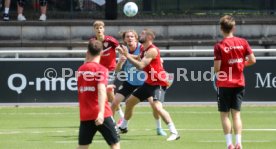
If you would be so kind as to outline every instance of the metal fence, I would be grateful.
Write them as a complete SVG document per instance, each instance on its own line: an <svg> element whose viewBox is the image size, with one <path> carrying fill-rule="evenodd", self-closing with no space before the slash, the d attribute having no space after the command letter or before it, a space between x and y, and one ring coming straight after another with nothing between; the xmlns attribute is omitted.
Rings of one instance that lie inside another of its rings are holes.
<svg viewBox="0 0 276 149"><path fill-rule="evenodd" d="M126 18L123 14L123 7L126 2L132 1L138 4L139 10L139 14L135 18L164 18L179 17L183 17L193 15L199 16L214 15L220 15L223 13L231 13L237 15L274 15L276 8L276 0L192 0L194 1L186 0L117 0L118 2L116 10L109 10L114 11L117 15L116 19L117 18L122 19ZM48 0L48 18L53 19L86 19L84 18L104 19L105 17L106 1L117 1L115 0ZM25 11L26 16L31 19L37 17L39 14L39 0L26 0ZM13 15L16 16L16 0L11 2L11 10Z"/></svg>
<svg viewBox="0 0 276 149"><path fill-rule="evenodd" d="M48 59L55 58L68 60L68 58L72 60L74 59L77 60L83 59L85 54L87 50L55 50L51 49L53 50L0 50L0 54L1 56L5 56L6 54L6 57L0 57L0 61L12 61L16 59L35 58L33 59L37 58L41 59L44 54L44 59ZM160 50L162 57L166 56L167 57L172 57L173 60L176 55L178 59L181 58L188 59L192 58L193 59L203 59L212 60L213 58L213 54L214 50L212 49L181 49L175 50L169 49L171 50ZM253 49L253 51L259 60L260 59L276 59L275 52L276 54L276 49ZM57 57L57 55L61 56L62 57ZM262 53L262 56L258 56L261 55ZM270 53L271 55L268 54ZM204 56L201 55L203 54Z"/></svg>

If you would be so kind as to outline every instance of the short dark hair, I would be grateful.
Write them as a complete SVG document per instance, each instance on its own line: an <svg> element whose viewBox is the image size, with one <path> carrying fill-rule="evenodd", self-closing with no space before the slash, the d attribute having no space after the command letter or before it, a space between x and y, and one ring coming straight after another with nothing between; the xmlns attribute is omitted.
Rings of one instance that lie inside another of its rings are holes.
<svg viewBox="0 0 276 149"><path fill-rule="evenodd" d="M91 55L94 56L100 55L101 51L103 50L103 46L102 42L101 42L97 40L90 40L88 46L88 50Z"/></svg>
<svg viewBox="0 0 276 149"><path fill-rule="evenodd" d="M155 38L155 32L152 30L148 28L145 28L144 30L147 35L151 36L154 41Z"/></svg>
<svg viewBox="0 0 276 149"><path fill-rule="evenodd" d="M236 23L235 24L235 20L234 17L233 17L229 15L226 15L220 18L220 24L221 30L225 33L230 33L231 31L234 27Z"/></svg>

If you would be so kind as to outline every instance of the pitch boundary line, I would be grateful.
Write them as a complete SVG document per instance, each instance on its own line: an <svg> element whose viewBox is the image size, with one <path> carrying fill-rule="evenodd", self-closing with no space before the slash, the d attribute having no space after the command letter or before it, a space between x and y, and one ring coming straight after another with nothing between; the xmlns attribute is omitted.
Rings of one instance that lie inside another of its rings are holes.
<svg viewBox="0 0 276 149"><path fill-rule="evenodd" d="M247 143L268 143L273 141L271 140L242 140L242 142ZM224 140L201 140L203 141L198 141L196 142L205 143L222 143L226 141Z"/></svg>
<svg viewBox="0 0 276 149"><path fill-rule="evenodd" d="M24 129L20 129L18 130L14 130L4 131L0 130L0 135L4 135L21 134L34 134L51 133L63 133L72 132L72 130L64 130L48 131L38 131L40 130L28 131L31 129L26 129L26 132ZM265 129L256 128L258 129L254 129L248 128L250 129L243 129L243 131L260 132L275 132L276 130L276 128L271 128L273 129L267 128L269 129L263 128ZM176 129L179 131L222 131L222 129ZM156 129L152 129L147 128L143 129L130 129L130 131L153 131ZM78 132L78 129L75 129L74 132ZM163 129L167 131L169 130L167 129Z"/></svg>
<svg viewBox="0 0 276 149"><path fill-rule="evenodd" d="M69 106L78 106L78 102L60 102L54 103L56 102L48 103L42 102L40 103L0 103L0 107L3 106L16 106L14 107L23 106L29 106L33 107L32 106L36 107L37 106L45 107L49 107ZM203 102L197 101L199 102L164 102L164 105L174 106L217 106L217 102ZM276 106L276 101L271 101L263 102L265 101L259 102L244 101L243 104L245 106ZM137 105L139 106L146 106L150 104L147 102L142 102Z"/></svg>
<svg viewBox="0 0 276 149"><path fill-rule="evenodd" d="M34 116L41 115L46 115L46 116L50 114L53 115L71 115L76 113L78 112L69 112L65 111L67 112L36 112L38 113L32 112L16 113L1 112L0 115L36 115ZM179 112L175 111L170 111L170 113L177 114L219 114L219 112L217 111L183 111ZM243 113L250 114L275 114L276 112L276 110L270 111L255 111L249 110L247 111L245 110L241 112ZM149 111L134 111L134 114L150 114L153 112Z"/></svg>

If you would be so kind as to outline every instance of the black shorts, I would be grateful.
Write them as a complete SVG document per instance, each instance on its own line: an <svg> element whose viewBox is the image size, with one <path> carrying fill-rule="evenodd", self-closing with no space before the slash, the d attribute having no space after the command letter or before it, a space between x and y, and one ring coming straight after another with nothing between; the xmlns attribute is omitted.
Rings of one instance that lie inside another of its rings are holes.
<svg viewBox="0 0 276 149"><path fill-rule="evenodd" d="M136 86L132 85L126 81L125 80L121 86L120 84L119 90L116 92L122 94L125 98L132 94L133 92L134 91L138 88L142 86Z"/></svg>
<svg viewBox="0 0 276 149"><path fill-rule="evenodd" d="M114 121L112 117L108 117L104 119L104 123L102 125L96 126L94 120L88 121L82 121L80 122L79 135L79 145L88 145L92 143L93 138L97 131L99 131L107 142L107 144L112 145L118 143L120 139L119 135L116 130Z"/></svg>
<svg viewBox="0 0 276 149"><path fill-rule="evenodd" d="M222 87L218 88L217 93L218 111L223 112L228 112L231 110L229 109L234 109L238 111L242 110L241 109L241 106L244 95L245 90L244 87L231 88L227 88Z"/></svg>
<svg viewBox="0 0 276 149"><path fill-rule="evenodd" d="M109 71L108 81L108 85L113 85L115 81L116 77L116 72L114 71Z"/></svg>
<svg viewBox="0 0 276 149"><path fill-rule="evenodd" d="M132 95L138 98L139 98L140 101L143 101L149 98L149 97L153 97L153 100L157 100L161 102L164 102L165 94L167 86L166 88L166 86L162 86L158 85L153 86L146 83L144 83L143 86L139 87Z"/></svg>

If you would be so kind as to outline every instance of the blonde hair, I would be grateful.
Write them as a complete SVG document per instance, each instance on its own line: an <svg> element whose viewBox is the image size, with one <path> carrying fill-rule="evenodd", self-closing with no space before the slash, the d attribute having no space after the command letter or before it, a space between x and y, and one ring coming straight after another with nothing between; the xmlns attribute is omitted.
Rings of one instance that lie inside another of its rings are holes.
<svg viewBox="0 0 276 149"><path fill-rule="evenodd" d="M133 33L136 40L138 41L138 35L136 31L132 29L128 29L130 30L123 31L121 34L121 35L123 39L124 40L127 33L132 32Z"/></svg>
<svg viewBox="0 0 276 149"><path fill-rule="evenodd" d="M103 26L104 28L105 25L103 21L97 20L93 23L93 26L94 28L99 26Z"/></svg>
<svg viewBox="0 0 276 149"><path fill-rule="evenodd" d="M234 27L236 23L235 24L235 20L232 16L228 15L226 15L220 18L220 24L221 30L225 33L230 33L231 31Z"/></svg>

